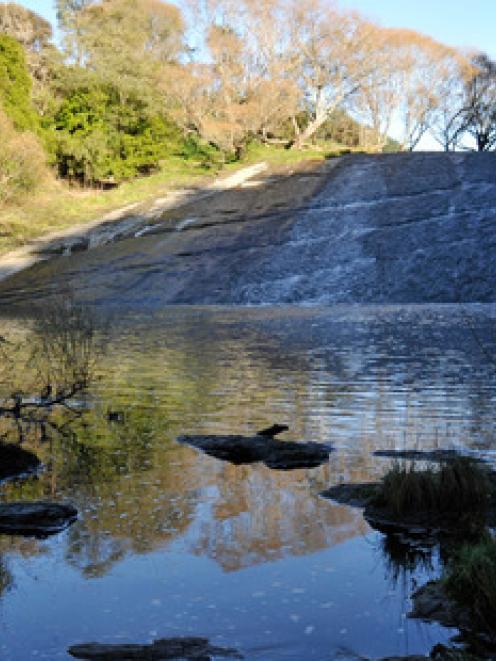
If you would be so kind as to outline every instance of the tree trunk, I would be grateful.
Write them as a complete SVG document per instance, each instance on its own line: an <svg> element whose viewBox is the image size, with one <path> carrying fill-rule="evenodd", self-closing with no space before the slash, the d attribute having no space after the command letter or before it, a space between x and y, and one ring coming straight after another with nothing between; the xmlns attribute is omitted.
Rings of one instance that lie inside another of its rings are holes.
<svg viewBox="0 0 496 661"><path fill-rule="evenodd" d="M324 124L328 117L327 113L322 115L318 116L308 124L306 128L296 136L293 142L289 147L296 149L300 149L304 143L316 133L320 127Z"/></svg>

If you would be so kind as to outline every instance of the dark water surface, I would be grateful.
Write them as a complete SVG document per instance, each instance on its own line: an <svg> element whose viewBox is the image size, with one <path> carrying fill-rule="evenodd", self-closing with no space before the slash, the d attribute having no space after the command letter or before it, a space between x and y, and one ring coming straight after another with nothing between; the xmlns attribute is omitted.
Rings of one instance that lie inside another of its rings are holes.
<svg viewBox="0 0 496 661"><path fill-rule="evenodd" d="M0 659L65 659L67 646L80 642L145 642L158 637L202 634L216 644L239 648L248 659L323 659L427 653L435 643L447 641L454 631L407 619L411 589L439 572L437 553L411 572L405 570L388 550L383 535L371 530L358 511L320 498L318 492L339 481L364 481L378 478L390 464L371 455L374 449L456 447L496 460L494 433L496 350L493 309L481 306L461 309L455 306L382 308L285 309L175 308L157 316L114 319L109 351L99 366L100 379L90 395L91 410L76 425L73 436L39 449L48 469L37 479L2 486L2 499L50 497L74 502L81 517L68 531L43 541L0 536ZM310 470L272 471L262 465L232 466L175 443L176 435L192 433L249 433L277 421L291 426L285 437L332 443L336 449L327 465ZM124 411L124 424L107 422L107 410Z"/></svg>

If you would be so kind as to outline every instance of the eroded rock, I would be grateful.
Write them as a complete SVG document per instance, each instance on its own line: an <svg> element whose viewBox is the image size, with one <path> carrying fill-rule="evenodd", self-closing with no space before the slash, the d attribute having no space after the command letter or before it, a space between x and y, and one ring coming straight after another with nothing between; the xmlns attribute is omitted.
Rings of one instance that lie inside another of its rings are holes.
<svg viewBox="0 0 496 661"><path fill-rule="evenodd" d="M45 536L62 531L76 520L78 512L72 505L59 503L40 501L33 502L13 502L0 504L0 533L23 535Z"/></svg>
<svg viewBox="0 0 496 661"><path fill-rule="evenodd" d="M69 654L78 659L114 661L129 661L133 660L150 661L158 661L171 659L183 659L189 661L208 661L214 656L235 659L242 659L243 657L238 651L232 648L226 648L210 645L208 639L199 637L178 637L174 638L159 639L148 645L130 644L109 644L89 643L71 646L68 650Z"/></svg>
<svg viewBox="0 0 496 661"><path fill-rule="evenodd" d="M332 449L319 443L311 442L297 442L278 441L269 437L258 435L251 436L233 435L200 435L196 436L178 436L178 442L189 445L201 450L211 456L239 465L260 462L265 463L269 468L283 470L316 467L326 462Z"/></svg>

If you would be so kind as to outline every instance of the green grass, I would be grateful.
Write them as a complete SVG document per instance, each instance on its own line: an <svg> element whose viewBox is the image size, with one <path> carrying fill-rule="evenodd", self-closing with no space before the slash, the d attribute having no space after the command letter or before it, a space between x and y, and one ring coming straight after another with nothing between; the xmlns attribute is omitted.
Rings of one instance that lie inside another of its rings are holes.
<svg viewBox="0 0 496 661"><path fill-rule="evenodd" d="M205 184L221 171L221 165L207 168L199 162L177 158L169 158L158 173L125 183L114 189L107 191L74 187L50 177L41 190L14 205L0 207L0 254L18 247L35 238L82 223L93 220L106 213L133 203L150 201L157 197L165 195L168 191L187 186ZM266 160L271 166L283 166L307 160L325 160L328 146L314 150L287 150L283 148L260 145L251 145L241 161L225 165L222 170L228 173L250 164Z"/></svg>
<svg viewBox="0 0 496 661"><path fill-rule="evenodd" d="M459 457L442 465L439 469L416 470L413 466L408 467L396 465L383 477L375 498L375 504L389 509L397 516L411 515L416 513L439 514L456 514L485 513L489 504L490 486L485 469L469 458Z"/></svg>
<svg viewBox="0 0 496 661"><path fill-rule="evenodd" d="M488 534L484 539L477 544L471 545L467 544L462 547L448 566L444 578L446 591L451 598L469 611L475 630L489 634L494 642L496 638L496 540Z"/></svg>

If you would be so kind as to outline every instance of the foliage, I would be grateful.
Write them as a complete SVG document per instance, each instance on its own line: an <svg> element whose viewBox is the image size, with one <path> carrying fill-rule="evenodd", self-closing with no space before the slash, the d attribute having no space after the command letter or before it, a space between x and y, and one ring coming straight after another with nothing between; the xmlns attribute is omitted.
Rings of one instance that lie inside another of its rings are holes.
<svg viewBox="0 0 496 661"><path fill-rule="evenodd" d="M13 124L0 108L0 133L2 145L0 151L0 208L8 204L20 202L26 196L36 191L47 175L44 153L34 134L26 132L22 133L15 131Z"/></svg>
<svg viewBox="0 0 496 661"><path fill-rule="evenodd" d="M37 119L31 103L31 94L32 84L27 67L25 54L23 48L14 38L4 34L0 34L0 104L13 122L16 128L21 130L34 129L37 123Z"/></svg>
<svg viewBox="0 0 496 661"><path fill-rule="evenodd" d="M464 545L449 565L445 577L445 586L448 594L462 606L469 609L474 626L477 630L481 630L496 638L496 540L488 534L482 541L474 545Z"/></svg>
<svg viewBox="0 0 496 661"><path fill-rule="evenodd" d="M68 91L51 119L45 122L46 133L51 144L58 171L61 176L79 180L85 184L93 184L107 180L118 182L131 178L139 174L148 174L158 169L162 159L178 154L191 155L195 148L192 140L185 144L178 129L162 115L150 113L147 104L135 96L122 100L117 87L91 79L87 83Z"/></svg>
<svg viewBox="0 0 496 661"><path fill-rule="evenodd" d="M470 458L458 457L443 464L439 470L428 469L416 470L413 465L408 467L396 465L383 477L375 499L376 504L386 507L398 516L409 515L415 513L451 514L484 513L488 506L490 495L490 486L486 471Z"/></svg>
<svg viewBox="0 0 496 661"><path fill-rule="evenodd" d="M25 48L35 52L40 52L48 44L52 37L52 28L49 22L37 14L15 3L5 3L0 6L0 32L9 35L22 44Z"/></svg>

